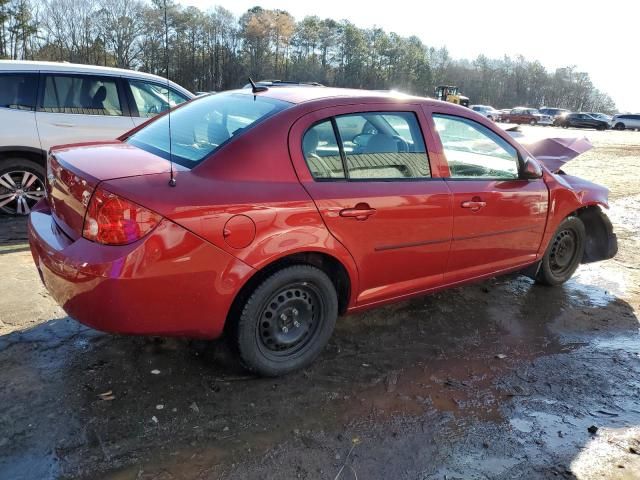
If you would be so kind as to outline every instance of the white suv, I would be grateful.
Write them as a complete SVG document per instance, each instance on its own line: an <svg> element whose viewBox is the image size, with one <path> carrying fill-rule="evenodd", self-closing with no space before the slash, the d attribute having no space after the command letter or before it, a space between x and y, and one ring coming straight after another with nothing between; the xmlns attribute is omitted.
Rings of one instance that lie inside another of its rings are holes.
<svg viewBox="0 0 640 480"><path fill-rule="evenodd" d="M31 208L44 194L44 182L47 152L51 146L88 141L112 140L164 110L194 97L192 93L176 84L154 75L121 69L64 63L19 61L0 61L0 212L11 214L28 214Z"/></svg>
<svg viewBox="0 0 640 480"><path fill-rule="evenodd" d="M496 122L500 120L501 116L500 112L491 106L481 105L471 105L470 108L475 111L479 113L489 119Z"/></svg>
<svg viewBox="0 0 640 480"><path fill-rule="evenodd" d="M618 130L633 129L640 130L640 114L623 114L621 115L616 115L610 120L610 125L613 129Z"/></svg>

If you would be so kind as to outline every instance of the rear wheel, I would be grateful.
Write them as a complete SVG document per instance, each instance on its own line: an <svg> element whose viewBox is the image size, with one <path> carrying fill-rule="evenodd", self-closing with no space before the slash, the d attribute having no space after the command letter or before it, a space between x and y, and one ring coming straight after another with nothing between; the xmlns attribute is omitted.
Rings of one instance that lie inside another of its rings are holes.
<svg viewBox="0 0 640 480"><path fill-rule="evenodd" d="M531 126L535 126L537 123L538 122L534 119L531 119L529 122L529 123Z"/></svg>
<svg viewBox="0 0 640 480"><path fill-rule="evenodd" d="M45 171L42 166L32 161L21 158L12 158L0 162L0 212L12 215L28 215L33 207L45 195Z"/></svg>
<svg viewBox="0 0 640 480"><path fill-rule="evenodd" d="M338 302L336 290L331 280L321 269L308 265L295 265L275 272L256 288L246 302L233 331L233 339L243 365L249 370L264 376L279 376L309 365L320 353L327 343L333 331L338 313Z"/></svg>
<svg viewBox="0 0 640 480"><path fill-rule="evenodd" d="M567 217L560 225L554 235L541 262L541 265L536 276L536 282L546 285L554 286L559 285L565 282L574 274L582 259L584 251L586 234L583 222L578 217Z"/></svg>

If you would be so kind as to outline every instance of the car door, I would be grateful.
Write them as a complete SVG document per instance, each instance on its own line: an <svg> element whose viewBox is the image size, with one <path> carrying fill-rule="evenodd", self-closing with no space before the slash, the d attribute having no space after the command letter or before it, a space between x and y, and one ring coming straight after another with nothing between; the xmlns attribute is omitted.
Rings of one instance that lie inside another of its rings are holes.
<svg viewBox="0 0 640 480"><path fill-rule="evenodd" d="M43 73L36 118L39 133L43 149L47 150L52 146L56 145L89 141L114 140L134 126L125 101L118 77L77 74Z"/></svg>
<svg viewBox="0 0 640 480"><path fill-rule="evenodd" d="M434 113L432 117L434 129L437 133L437 148L447 163L450 173L445 182L453 194L453 212L454 218L451 250L445 273L445 283L454 283L493 273L497 273L525 265L534 261L541 243L547 218L548 191L543 179L527 180L519 178L522 163L518 150L510 144L507 137L473 120L453 114Z"/></svg>
<svg viewBox="0 0 640 480"><path fill-rule="evenodd" d="M355 260L359 274L358 305L370 304L431 288L442 284L451 237L452 215L451 195L444 181L429 162L421 127L424 117L418 109L404 105L402 109L389 109L389 105L360 105L326 109L306 115L295 123L290 134L290 151L299 179L314 201L330 233L347 248Z"/></svg>
<svg viewBox="0 0 640 480"><path fill-rule="evenodd" d="M135 79L124 79L125 85L131 109L131 113L133 121L136 126L146 121L150 118L170 108L172 108L188 100L186 96L171 87L154 82Z"/></svg>

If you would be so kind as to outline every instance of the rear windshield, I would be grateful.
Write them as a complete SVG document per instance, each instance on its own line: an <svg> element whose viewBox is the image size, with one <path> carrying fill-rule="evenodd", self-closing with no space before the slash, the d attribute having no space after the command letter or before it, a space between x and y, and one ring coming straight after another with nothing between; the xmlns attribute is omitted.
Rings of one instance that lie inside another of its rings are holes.
<svg viewBox="0 0 640 480"><path fill-rule="evenodd" d="M161 157L169 159L169 151L173 161L190 168L196 165L219 148L243 132L248 130L263 120L289 107L290 103L266 97L229 92L202 97L157 119L128 138L127 142ZM171 134L171 143L169 139L169 126Z"/></svg>

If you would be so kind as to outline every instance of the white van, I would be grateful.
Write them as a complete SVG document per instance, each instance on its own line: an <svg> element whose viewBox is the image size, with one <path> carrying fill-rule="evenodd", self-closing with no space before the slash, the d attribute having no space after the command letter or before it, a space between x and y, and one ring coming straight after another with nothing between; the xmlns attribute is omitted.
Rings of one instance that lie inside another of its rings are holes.
<svg viewBox="0 0 640 480"><path fill-rule="evenodd" d="M44 182L47 152L51 146L86 141L112 140L157 114L194 97L192 93L176 84L154 75L122 69L65 63L2 60L0 67L0 212L27 215L34 204L44 195Z"/></svg>

